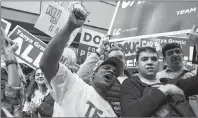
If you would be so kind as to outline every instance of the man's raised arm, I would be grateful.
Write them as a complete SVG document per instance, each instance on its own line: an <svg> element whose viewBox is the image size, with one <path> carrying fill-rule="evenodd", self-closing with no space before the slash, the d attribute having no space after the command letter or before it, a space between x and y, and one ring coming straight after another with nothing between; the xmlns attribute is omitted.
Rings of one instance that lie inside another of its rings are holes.
<svg viewBox="0 0 198 118"><path fill-rule="evenodd" d="M40 67L42 71L46 77L49 83L51 80L55 75L58 69L58 65L60 58L67 43L69 39L72 32L77 28L81 27L83 24L86 18L85 13L81 10L74 9L70 14L69 18L67 22L63 28L55 35L49 43L40 61ZM78 16L78 18L76 18L76 15L79 15ZM74 14L74 13L76 14L75 16Z"/></svg>

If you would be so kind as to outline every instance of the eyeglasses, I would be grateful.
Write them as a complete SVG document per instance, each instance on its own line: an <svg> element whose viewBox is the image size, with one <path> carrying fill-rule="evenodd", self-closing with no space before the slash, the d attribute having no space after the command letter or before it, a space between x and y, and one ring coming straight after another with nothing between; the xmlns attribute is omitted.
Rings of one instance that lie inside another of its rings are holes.
<svg viewBox="0 0 198 118"><path fill-rule="evenodd" d="M182 52L180 49L176 49L174 50L170 50L166 52L167 56L170 56L174 54L174 53L179 54L183 53Z"/></svg>

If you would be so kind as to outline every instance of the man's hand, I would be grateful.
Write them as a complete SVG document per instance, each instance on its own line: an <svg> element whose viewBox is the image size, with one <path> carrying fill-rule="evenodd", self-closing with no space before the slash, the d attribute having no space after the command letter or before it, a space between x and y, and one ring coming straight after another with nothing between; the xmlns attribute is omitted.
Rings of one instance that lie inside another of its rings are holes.
<svg viewBox="0 0 198 118"><path fill-rule="evenodd" d="M12 59L15 58L14 53L18 48L18 44L14 43L9 37L7 37L3 29L1 29L2 36L1 34L2 37L1 37L3 41L2 50L2 56L3 54L8 61L11 57Z"/></svg>
<svg viewBox="0 0 198 118"><path fill-rule="evenodd" d="M190 38L189 39L194 43L192 44L198 45L198 33L196 32L197 28L196 24L195 26L194 24L193 26L190 33L186 35Z"/></svg>
<svg viewBox="0 0 198 118"><path fill-rule="evenodd" d="M157 85L158 89L162 91L165 95L175 95L175 94L184 96L184 94L183 90L182 90L178 87L175 85L171 84L168 84L164 85ZM156 87L155 85L154 87Z"/></svg>
<svg viewBox="0 0 198 118"><path fill-rule="evenodd" d="M112 106L114 111L117 115L121 116L122 111L121 110L120 102L110 102L111 106Z"/></svg>
<svg viewBox="0 0 198 118"><path fill-rule="evenodd" d="M86 19L87 15L87 12L84 10L82 4L80 7L77 3L76 5L74 5L74 7L71 13L70 14L69 21L68 19L69 24L75 28L77 28L81 27L84 23ZM78 8L76 7L75 6L78 6Z"/></svg>
<svg viewBox="0 0 198 118"><path fill-rule="evenodd" d="M110 49L109 36L106 36L102 39L101 40L99 46L97 50L97 52L101 54L101 55L105 53L104 52L109 50Z"/></svg>

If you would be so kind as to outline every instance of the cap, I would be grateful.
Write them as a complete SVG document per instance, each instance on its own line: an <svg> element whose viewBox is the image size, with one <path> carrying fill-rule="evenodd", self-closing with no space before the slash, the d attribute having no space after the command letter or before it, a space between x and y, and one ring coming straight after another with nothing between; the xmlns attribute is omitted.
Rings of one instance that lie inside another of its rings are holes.
<svg viewBox="0 0 198 118"><path fill-rule="evenodd" d="M100 67L103 65L107 64L111 64L115 66L116 70L116 74L115 72L117 78L118 77L122 74L122 73L124 69L125 65L124 67L124 64L120 58L116 57L110 57L105 60L99 60L96 64L96 66L93 71L95 71Z"/></svg>

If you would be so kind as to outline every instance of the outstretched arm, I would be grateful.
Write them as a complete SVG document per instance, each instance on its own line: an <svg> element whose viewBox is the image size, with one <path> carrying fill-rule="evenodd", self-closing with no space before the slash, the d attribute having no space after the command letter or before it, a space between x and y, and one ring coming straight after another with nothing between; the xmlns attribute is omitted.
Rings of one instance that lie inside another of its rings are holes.
<svg viewBox="0 0 198 118"><path fill-rule="evenodd" d="M84 19L80 19L75 17L74 12L77 13L78 11L78 15L83 16L85 16L85 13L76 9L74 9L73 12L71 12L67 23L65 25L52 39L49 43L41 59L40 63L40 67L42 71L50 83L51 80L55 75L58 69L58 65L60 58L67 43L69 39L72 32L77 28L81 27L85 21L85 17L83 17Z"/></svg>

